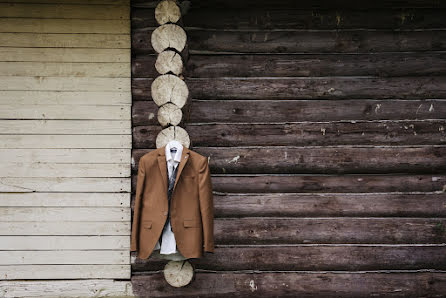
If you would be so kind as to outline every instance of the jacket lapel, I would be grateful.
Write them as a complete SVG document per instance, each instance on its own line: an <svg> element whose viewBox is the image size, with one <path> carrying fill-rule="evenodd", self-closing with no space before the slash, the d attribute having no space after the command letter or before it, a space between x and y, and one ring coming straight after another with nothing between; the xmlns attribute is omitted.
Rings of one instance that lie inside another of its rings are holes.
<svg viewBox="0 0 446 298"><path fill-rule="evenodd" d="M166 160L165 149L166 145L162 146L160 150L158 158L158 164L161 174L166 194L167 194L168 179L167 174L167 164ZM176 186L183 169L186 163L189 159L189 150L187 147L183 145L183 148L180 162L178 166L178 170L173 190L175 187Z"/></svg>

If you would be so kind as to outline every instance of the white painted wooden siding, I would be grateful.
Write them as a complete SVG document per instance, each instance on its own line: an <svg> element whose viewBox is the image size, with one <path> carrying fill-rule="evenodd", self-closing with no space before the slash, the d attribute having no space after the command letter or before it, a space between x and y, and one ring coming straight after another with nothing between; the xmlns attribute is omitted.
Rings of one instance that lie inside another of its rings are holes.
<svg viewBox="0 0 446 298"><path fill-rule="evenodd" d="M109 279L130 279L130 210L131 122L131 65L130 0L10 0L0 3L0 281L0 292L8 297L61 295L62 289L67 296L119 295L132 295L128 281L114 281ZM48 280L32 282L18 281L27 279Z"/></svg>

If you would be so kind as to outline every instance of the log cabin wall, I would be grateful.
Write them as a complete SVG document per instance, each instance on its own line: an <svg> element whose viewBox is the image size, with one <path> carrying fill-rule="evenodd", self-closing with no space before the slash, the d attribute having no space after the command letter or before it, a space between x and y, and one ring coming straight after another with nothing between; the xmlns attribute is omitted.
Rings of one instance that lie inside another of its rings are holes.
<svg viewBox="0 0 446 298"><path fill-rule="evenodd" d="M446 291L446 198L445 194L446 168L445 132L446 100L446 12L444 4L432 1L313 1L297 6L295 1L192 1L183 21L188 39L189 58L184 75L192 97L184 125L191 138L191 149L209 157L214 189L216 253L193 262L196 267L196 278L187 288L171 288L162 277L163 262L132 259L132 284L136 294L153 296L265 297L336 296L442 296ZM150 96L150 83L159 75L154 68L156 55L151 47L150 34L158 25L154 18L155 1L133 0L132 4L133 190L136 184L136 166L141 156L155 148L155 139L161 128L157 121L157 108Z"/></svg>
<svg viewBox="0 0 446 298"><path fill-rule="evenodd" d="M0 2L0 297L48 297L56 295L80 297L98 295L130 295L130 253L131 125L130 4L129 0L14 0Z"/></svg>

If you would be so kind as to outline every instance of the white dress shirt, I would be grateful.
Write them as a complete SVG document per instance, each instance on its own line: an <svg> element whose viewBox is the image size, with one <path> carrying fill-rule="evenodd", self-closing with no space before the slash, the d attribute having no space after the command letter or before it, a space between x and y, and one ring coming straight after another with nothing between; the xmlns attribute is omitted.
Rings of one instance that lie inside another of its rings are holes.
<svg viewBox="0 0 446 298"><path fill-rule="evenodd" d="M182 153L183 147L181 143L177 142L169 142L165 148L165 153L168 172L168 177L171 177L174 169L174 166L178 166L181 160ZM178 253L175 237L171 227L170 221L164 228L162 234L162 241L161 247L158 240L154 249L160 249L160 254L169 254ZM174 144L177 149L176 153L169 151Z"/></svg>

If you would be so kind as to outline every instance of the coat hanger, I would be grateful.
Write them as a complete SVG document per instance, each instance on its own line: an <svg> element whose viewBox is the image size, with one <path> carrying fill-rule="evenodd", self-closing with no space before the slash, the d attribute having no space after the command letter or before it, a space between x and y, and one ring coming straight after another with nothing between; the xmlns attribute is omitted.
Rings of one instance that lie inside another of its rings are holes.
<svg viewBox="0 0 446 298"><path fill-rule="evenodd" d="M171 150L172 149L176 149L183 148L183 146L179 141L175 140L172 140L168 142L168 144Z"/></svg>

